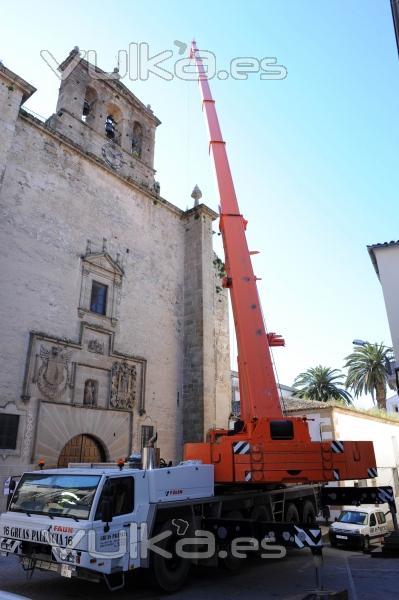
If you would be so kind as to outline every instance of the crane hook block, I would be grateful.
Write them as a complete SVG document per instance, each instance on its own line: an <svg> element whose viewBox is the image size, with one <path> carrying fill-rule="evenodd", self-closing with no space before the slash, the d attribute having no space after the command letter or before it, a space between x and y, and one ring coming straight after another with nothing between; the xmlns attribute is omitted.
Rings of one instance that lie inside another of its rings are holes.
<svg viewBox="0 0 399 600"><path fill-rule="evenodd" d="M284 338L280 335L273 332L267 334L267 337L269 346L274 347L280 346L285 346L285 342Z"/></svg>

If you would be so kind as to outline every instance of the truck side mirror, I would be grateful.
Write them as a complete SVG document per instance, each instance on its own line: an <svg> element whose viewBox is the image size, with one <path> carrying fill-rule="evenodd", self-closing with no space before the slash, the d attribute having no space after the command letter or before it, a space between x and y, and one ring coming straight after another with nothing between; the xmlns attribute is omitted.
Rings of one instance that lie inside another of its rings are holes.
<svg viewBox="0 0 399 600"><path fill-rule="evenodd" d="M6 509L7 511L9 507L15 491L17 485L15 480L11 478L8 484L8 492L6 500Z"/></svg>
<svg viewBox="0 0 399 600"><path fill-rule="evenodd" d="M113 517L112 502L112 498L108 497L103 498L102 513L102 522L106 523L104 530L105 532L109 531L109 523L112 522Z"/></svg>

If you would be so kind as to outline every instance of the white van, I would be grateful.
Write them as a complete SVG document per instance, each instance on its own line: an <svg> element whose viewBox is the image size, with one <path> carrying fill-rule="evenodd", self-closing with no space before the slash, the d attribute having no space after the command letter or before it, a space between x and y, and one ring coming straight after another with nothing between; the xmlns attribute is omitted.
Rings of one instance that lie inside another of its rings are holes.
<svg viewBox="0 0 399 600"><path fill-rule="evenodd" d="M387 522L386 515L381 508L351 507L350 508L342 510L339 516L329 529L329 536L330 542L333 547L340 545L350 545L359 547L366 551L369 549L371 543L382 541L383 536L392 530L392 526Z"/></svg>

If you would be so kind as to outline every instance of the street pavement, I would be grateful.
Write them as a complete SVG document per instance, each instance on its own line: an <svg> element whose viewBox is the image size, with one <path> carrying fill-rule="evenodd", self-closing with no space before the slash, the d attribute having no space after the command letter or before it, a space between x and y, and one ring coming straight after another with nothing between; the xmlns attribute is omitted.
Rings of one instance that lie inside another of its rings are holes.
<svg viewBox="0 0 399 600"><path fill-rule="evenodd" d="M221 569L200 567L192 569L188 583L180 592L167 596L172 600L202 600L206 598L214 600L275 600L306 597L308 591L315 588L316 583L313 559L307 550L291 551L284 560L268 560L257 558L249 558L238 572L231 573ZM324 588L336 591L348 588L350 600L396 600L399 596L399 559L376 559L358 552L326 547L324 551ZM16 556L0 557L0 590L22 595L35 600L81 600L86 599L109 600L111 595L104 583L98 584L72 579L65 579L54 573L36 571L31 580L27 580ZM147 580L138 572L129 575L126 588L113 594L116 600L157 600L163 596L152 588Z"/></svg>

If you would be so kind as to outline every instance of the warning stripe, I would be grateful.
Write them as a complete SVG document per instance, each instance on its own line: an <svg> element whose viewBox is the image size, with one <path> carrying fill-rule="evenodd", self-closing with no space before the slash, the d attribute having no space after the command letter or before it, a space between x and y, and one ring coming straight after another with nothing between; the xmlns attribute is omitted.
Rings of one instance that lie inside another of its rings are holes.
<svg viewBox="0 0 399 600"><path fill-rule="evenodd" d="M340 477L339 470L335 469L333 471L333 475L335 480L340 480Z"/></svg>
<svg viewBox="0 0 399 600"><path fill-rule="evenodd" d="M11 553L17 553L20 542L19 540L14 540L10 538L3 538L0 542L0 550L5 551Z"/></svg>
<svg viewBox="0 0 399 600"><path fill-rule="evenodd" d="M311 547L317 546L321 545L321 533L320 529L312 530L305 530L295 526L296 532L297 532L294 537L296 544L298 548L303 548L305 545Z"/></svg>
<svg viewBox="0 0 399 600"><path fill-rule="evenodd" d="M377 488L378 497L380 501L384 503L387 502L391 502L394 500L394 496L393 491L391 492L385 489L381 488Z"/></svg>
<svg viewBox="0 0 399 600"><path fill-rule="evenodd" d="M378 473L377 468L372 467L374 468L368 468L368 476L371 478L377 477Z"/></svg>
<svg viewBox="0 0 399 600"><path fill-rule="evenodd" d="M245 454L249 454L250 450L250 445L248 442L244 441L239 441L241 442L237 442L233 443L233 450L234 454L239 454L241 455Z"/></svg>
<svg viewBox="0 0 399 600"><path fill-rule="evenodd" d="M245 474L245 481L247 481L247 482L252 480L252 473L248 471L246 471Z"/></svg>
<svg viewBox="0 0 399 600"><path fill-rule="evenodd" d="M344 451L344 443L339 441L335 441L337 440L331 442L331 448L334 453L343 453Z"/></svg>

